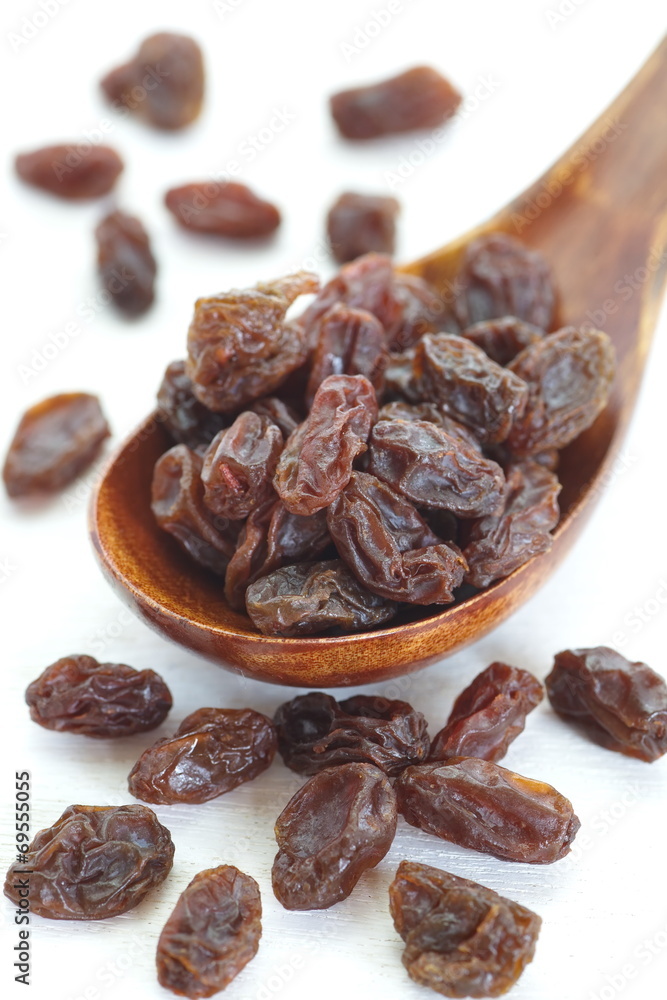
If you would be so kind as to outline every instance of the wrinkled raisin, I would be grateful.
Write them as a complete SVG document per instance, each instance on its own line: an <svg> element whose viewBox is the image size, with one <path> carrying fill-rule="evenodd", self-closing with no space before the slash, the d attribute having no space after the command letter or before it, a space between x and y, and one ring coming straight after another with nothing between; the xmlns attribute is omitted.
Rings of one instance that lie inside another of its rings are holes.
<svg viewBox="0 0 667 1000"><path fill-rule="evenodd" d="M193 182L168 190L165 196L166 206L181 226L189 230L232 238L246 238L267 236L278 228L281 218L279 210L271 203L260 198L247 186L236 182Z"/></svg>
<svg viewBox="0 0 667 1000"><path fill-rule="evenodd" d="M253 412L274 422L280 429L285 441L296 428L300 422L299 417L295 410L278 397L272 396L266 396L252 403L248 408Z"/></svg>
<svg viewBox="0 0 667 1000"><path fill-rule="evenodd" d="M101 221L95 231L98 247L98 266L103 287L108 291L117 307L129 316L136 316L147 310L154 300L154 283L156 272L156 263L151 251L149 238L142 224L137 218L115 210Z"/></svg>
<svg viewBox="0 0 667 1000"><path fill-rule="evenodd" d="M318 388L330 375L364 375L380 395L384 385L384 373L388 360L384 330L379 320L370 313L339 304L331 307L320 320L317 333L317 339L306 394L306 403L311 405Z"/></svg>
<svg viewBox="0 0 667 1000"><path fill-rule="evenodd" d="M72 200L96 198L106 194L112 189L124 165L118 154L111 147L100 145L91 146L84 154L73 157L74 146L54 145L16 156L15 164L16 170L22 180L31 185L63 198Z"/></svg>
<svg viewBox="0 0 667 1000"><path fill-rule="evenodd" d="M426 403L412 404L405 402L397 401L383 405L379 410L378 421L388 420L415 421L428 421L445 431L448 436L460 439L466 444L479 452L483 450L473 430L450 417L445 411L443 407L433 403Z"/></svg>
<svg viewBox="0 0 667 1000"><path fill-rule="evenodd" d="M534 325L512 316L483 321L473 324L462 331L461 335L479 347L499 365L506 366L524 349L544 337L544 331Z"/></svg>
<svg viewBox="0 0 667 1000"><path fill-rule="evenodd" d="M394 293L400 306L400 317L393 328L389 332L389 349L396 354L412 347L424 334L447 330L458 333L458 326L453 320L447 305L422 278L414 275L395 273L394 278Z"/></svg>
<svg viewBox="0 0 667 1000"><path fill-rule="evenodd" d="M215 436L225 425L225 418L220 414L214 413L202 404L193 394L191 381L186 372L186 364L184 360L171 362L167 368L157 395L157 409L158 417L175 441L187 445L192 451L203 445L208 445Z"/></svg>
<svg viewBox="0 0 667 1000"><path fill-rule="evenodd" d="M345 263L369 252L393 254L395 245L395 222L399 209L399 202L393 197L372 196L347 192L340 196L330 210L327 219L327 234L334 257L340 263Z"/></svg>
<svg viewBox="0 0 667 1000"><path fill-rule="evenodd" d="M234 520L243 519L273 496L272 480L283 445L282 431L272 421L253 412L248 411L241 414L228 429L220 431L210 444L204 456L201 477L205 490L204 498L207 506L214 514Z"/></svg>

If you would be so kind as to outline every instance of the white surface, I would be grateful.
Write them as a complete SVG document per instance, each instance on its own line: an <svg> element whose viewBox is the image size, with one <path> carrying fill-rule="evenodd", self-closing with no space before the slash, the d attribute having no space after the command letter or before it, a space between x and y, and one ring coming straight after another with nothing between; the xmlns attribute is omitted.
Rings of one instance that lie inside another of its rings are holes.
<svg viewBox="0 0 667 1000"><path fill-rule="evenodd" d="M655 0L513 0L445 4L438 0L403 0L387 26L355 52L341 47L365 41L357 32L387 1L233 0L211 2L43 0L54 13L25 45L10 38L41 10L38 0L4 0L0 17L4 160L0 209L0 261L3 277L2 451L9 441L19 411L57 390L84 389L100 393L117 441L149 410L165 364L181 355L194 297L316 263L331 273L323 242L323 216L341 189L387 190L386 174L416 147L414 136L355 147L337 139L326 111L326 95L348 84L378 79L420 61L440 67L469 95L486 80L486 97L451 129L446 142L395 191L402 203L399 260L422 255L485 217L540 173L610 102L663 35L667 18ZM137 909L115 920L86 924L32 921L32 1000L99 1000L166 996L154 979L155 938L180 892L198 869L233 862L259 880L264 900L264 935L258 956L228 990L229 999L363 997L408 1000L430 995L409 981L400 963L401 945L388 917L386 890L399 859L412 857L478 880L534 908L545 919L535 959L511 994L515 1000L646 1000L665 996L667 933L664 875L667 760L649 765L601 750L573 734L542 704L503 762L522 773L549 781L571 798L583 824L572 855L550 867L515 865L446 845L401 823L395 843L382 865L362 879L351 898L327 912L296 914L281 910L270 889L274 818L301 781L278 762L261 779L204 806L156 809L178 846L169 882ZM5 868L13 853L13 771L32 771L33 832L53 822L70 802L118 804L129 801L125 777L142 748L201 705L251 706L269 713L295 692L237 678L163 641L125 611L100 577L86 537L86 503L94 475L60 498L30 513L2 502L3 738L0 818ZM609 643L663 671L667 585L663 476L652 456L664 457L664 387L667 323L663 313L635 419L617 470L586 533L566 563L531 603L479 644L414 676L364 689L407 698L439 729L460 689L493 659L504 659L545 676L554 652L567 646ZM96 301L92 230L104 206L63 204L17 183L10 168L14 153L102 128L127 161L117 192L121 206L139 213L151 232L160 266L158 303L146 319L128 325ZM97 742L48 732L30 723L22 697L27 683L58 656L77 651L160 671L175 694L175 709L160 732L117 742ZM162 28L185 29L203 43L209 73L205 112L193 129L164 136L112 113L95 87L101 73L129 55L143 36ZM242 179L284 207L285 222L274 244L259 248L212 242L179 232L160 201L173 183L217 175L231 158L243 161ZM23 996L13 979L13 913L3 900L0 995ZM295 117L251 162L244 142L269 123L276 107ZM77 332L39 372L25 373L49 338L73 322Z"/></svg>

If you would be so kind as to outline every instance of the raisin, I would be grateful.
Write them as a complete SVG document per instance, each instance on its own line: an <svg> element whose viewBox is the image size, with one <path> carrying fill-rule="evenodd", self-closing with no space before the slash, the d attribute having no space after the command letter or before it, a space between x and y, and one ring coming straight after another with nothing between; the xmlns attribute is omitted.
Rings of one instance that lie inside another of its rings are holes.
<svg viewBox="0 0 667 1000"><path fill-rule="evenodd" d="M202 708L186 717L173 736L159 740L142 754L129 775L128 786L132 795L150 803L169 804L178 802L201 803L226 793L240 785L255 778L271 765L276 749L275 727L267 717L250 709L234 710L230 709Z"/></svg>
<svg viewBox="0 0 667 1000"><path fill-rule="evenodd" d="M477 448L468 446L461 437L451 436L434 423L427 421L398 419L378 422L373 429L369 442L368 472L384 482L418 506L430 508L444 508L463 518L479 517L497 511L502 500L505 477L500 466L482 456Z"/></svg>
<svg viewBox="0 0 667 1000"><path fill-rule="evenodd" d="M73 147L66 145L54 145L16 156L15 164L16 170L22 181L65 199L74 200L96 198L106 194L112 189L125 164L112 148L102 145L94 145L74 161L72 155Z"/></svg>
<svg viewBox="0 0 667 1000"><path fill-rule="evenodd" d="M544 331L534 325L512 316L507 316L502 318L482 321L474 324L462 331L462 336L478 346L499 365L506 366L523 350L544 337Z"/></svg>
<svg viewBox="0 0 667 1000"><path fill-rule="evenodd" d="M422 388L415 375L414 364L415 351L414 347L400 353L390 351L385 377L385 387L384 398L416 405L422 402Z"/></svg>
<svg viewBox="0 0 667 1000"><path fill-rule="evenodd" d="M157 411L158 417L175 441L187 445L192 451L203 445L207 445L225 425L224 417L207 409L193 394L191 381L186 372L186 364L184 360L171 362L167 368L157 395Z"/></svg>
<svg viewBox="0 0 667 1000"><path fill-rule="evenodd" d="M437 295L423 279L413 275L395 273L394 278L394 293L400 305L400 316L390 334L389 349L395 353L399 353L413 346L427 333L432 333L451 328L451 332L458 332L458 327L453 320L446 303Z"/></svg>
<svg viewBox="0 0 667 1000"><path fill-rule="evenodd" d="M397 819L396 798L389 779L374 766L361 763L349 763L322 771L309 779L292 798L278 818L275 829L279 850L272 867L272 882L275 895L284 907L291 910L326 909L348 897L365 871L376 866L389 850L395 834Z"/></svg>
<svg viewBox="0 0 667 1000"><path fill-rule="evenodd" d="M290 513L279 500L270 500L250 514L240 533L236 550L227 568L225 580L225 596L229 605L236 610L245 610L245 595L248 586L263 577L267 576L283 566L313 560L322 554L331 542L328 530L325 510L306 517Z"/></svg>
<svg viewBox="0 0 667 1000"><path fill-rule="evenodd" d="M204 456L201 477L205 490L204 498L207 506L214 514L234 520L243 519L273 496L272 478L284 443L282 433L273 421L248 411L238 416L231 427L218 433L209 446Z"/></svg>
<svg viewBox="0 0 667 1000"><path fill-rule="evenodd" d="M156 272L156 263L151 251L149 238L140 220L117 210L108 215L100 222L95 231L98 247L98 266L103 287L108 291L118 309L130 316L136 316L146 311L154 301L154 283Z"/></svg>
<svg viewBox="0 0 667 1000"><path fill-rule="evenodd" d="M498 365L479 347L459 336L443 333L424 336L416 346L414 360L415 376L421 385L423 396L427 401L438 403L446 413L472 429L482 443L489 444L504 441L510 433L514 422L520 417L526 405L529 390L525 382L511 371Z"/></svg>
<svg viewBox="0 0 667 1000"><path fill-rule="evenodd" d="M418 66L374 85L364 86L337 93L330 99L331 112L341 134L350 139L365 139L418 129L434 128L440 125L454 114L461 102L461 94L439 73L430 67Z"/></svg>
<svg viewBox="0 0 667 1000"><path fill-rule="evenodd" d="M384 373L388 360L384 330L379 320L370 313L338 303L328 310L319 322L317 337L306 394L306 403L311 405L317 390L327 377L334 375L363 375L368 379L378 394L382 392L384 385Z"/></svg>
<svg viewBox="0 0 667 1000"><path fill-rule="evenodd" d="M411 404L406 402L398 401L386 404L379 409L378 421L391 421L395 420L408 421L428 421L444 431L447 435L461 440L467 445L481 453L482 447L472 430L449 416L442 407L434 403Z"/></svg>
<svg viewBox="0 0 667 1000"><path fill-rule="evenodd" d="M156 464L153 475L151 508L160 528L172 535L188 555L200 565L219 574L224 574L235 549L239 526L222 518L216 518L204 503L204 487L201 480L202 458L184 445L177 445L162 455Z"/></svg>
<svg viewBox="0 0 667 1000"><path fill-rule="evenodd" d="M255 625L263 634L287 637L313 634L332 630L357 631L384 623L394 617L397 611L396 604L376 595L363 587L339 559L284 567L254 582L246 591L246 610Z"/></svg>
<svg viewBox="0 0 667 1000"><path fill-rule="evenodd" d="M271 392L304 362L309 350L299 329L285 321L285 313L299 295L316 291L320 284L315 276L306 271L247 290L237 290L196 301L194 319L189 328L187 374L192 379L194 395L208 408L217 412L233 412Z"/></svg>
<svg viewBox="0 0 667 1000"><path fill-rule="evenodd" d="M591 738L604 747L649 762L655 761L667 752L667 682L644 662L631 662L608 646L567 650L556 655L553 668L545 682L550 702L555 711L564 718L580 725Z"/></svg>
<svg viewBox="0 0 667 1000"><path fill-rule="evenodd" d="M340 263L345 263L369 252L377 252L393 255L395 246L396 217L399 211L399 203L395 198L357 194L348 192L340 196L330 210L327 219L327 234L334 257Z"/></svg>
<svg viewBox="0 0 667 1000"><path fill-rule="evenodd" d="M93 463L99 454L104 441L111 433L96 396L84 393L68 393L50 397L32 406L23 414L9 448L3 468L3 477L8 495L14 498L59 491L72 482Z"/></svg>
<svg viewBox="0 0 667 1000"><path fill-rule="evenodd" d="M101 87L110 101L134 112L149 124L162 129L178 129L193 122L200 113L204 92L204 65L200 47L192 38L179 34L164 32L147 37L142 43L133 59L109 72L101 81Z"/></svg>
<svg viewBox="0 0 667 1000"><path fill-rule="evenodd" d="M410 977L416 982L448 997L498 997L514 985L533 957L542 919L525 907L477 883L420 863L402 861L389 889L390 910L396 929L406 944L402 959Z"/></svg>
<svg viewBox="0 0 667 1000"><path fill-rule="evenodd" d="M394 776L408 766L424 762L429 754L429 740L426 720L422 714L403 701L360 695L339 702L323 692L311 692L286 702L279 707L274 717L278 738L278 749L286 765L297 773L311 775L329 767L353 762L373 764L389 776Z"/></svg>
<svg viewBox="0 0 667 1000"><path fill-rule="evenodd" d="M439 761L452 757L473 757L496 762L504 756L511 742L523 731L527 714L539 704L543 697L543 688L537 679L527 671L499 662L494 662L474 678L471 684L456 699L446 725L432 740L430 760Z"/></svg>
<svg viewBox="0 0 667 1000"><path fill-rule="evenodd" d="M456 757L448 760L408 768L399 775L395 785L400 811L409 823L450 842L507 860L529 863L552 863L566 855L580 825L570 802L550 785L521 776L492 762L473 758Z"/></svg>
<svg viewBox="0 0 667 1000"><path fill-rule="evenodd" d="M327 514L330 533L341 557L368 589L388 599L417 604L450 603L454 599L453 590L462 583L467 564L456 546L444 544L431 530L412 504L398 495L388 486L369 474L354 471L348 485L330 507Z"/></svg>
<svg viewBox="0 0 667 1000"><path fill-rule="evenodd" d="M138 671L127 665L115 663L100 664L95 658L85 655L73 655L60 659L45 669L41 675L27 687L26 697L32 720L48 729L75 733L93 737L118 737L153 729L163 722L172 706L171 693L161 677L152 670Z"/></svg>
<svg viewBox="0 0 667 1000"><path fill-rule="evenodd" d="M524 246L517 239L502 233L492 233L480 237L468 244L457 280L459 288L455 303L455 312L462 329L482 321L512 316L545 330L550 328L554 311L555 297L549 267L541 254Z"/></svg>
<svg viewBox="0 0 667 1000"><path fill-rule="evenodd" d="M255 880L233 866L223 865L198 873L181 894L159 938L156 955L158 979L161 985L178 995L191 998L208 997L226 988L229 984L257 953L262 929L261 922L262 909L259 888Z"/></svg>
<svg viewBox="0 0 667 1000"><path fill-rule="evenodd" d="M593 423L606 404L610 393L615 367L614 348L608 336L599 330L565 328L529 346L510 363L510 370L528 384L529 396L524 412L515 420L507 443L512 452L520 458L547 450L563 448Z"/></svg>
<svg viewBox="0 0 667 1000"><path fill-rule="evenodd" d="M4 893L13 902L19 904L21 900L20 880L29 880L30 909L33 914L54 919L105 919L125 912L138 905L151 890L162 883L172 867L174 848L169 831L160 823L152 810L142 805L126 805L115 807L72 805L67 808L53 826L37 833L21 862L14 862L7 873Z"/></svg>
<svg viewBox="0 0 667 1000"><path fill-rule="evenodd" d="M285 441L297 427L300 422L299 417L295 410L278 397L267 396L251 404L249 409L260 417L264 417L272 421L280 428Z"/></svg>
<svg viewBox="0 0 667 1000"><path fill-rule="evenodd" d="M558 497L561 487L557 477L548 469L537 463L529 461L510 465L506 471L506 484L502 510L481 519L472 525L464 554L469 566L465 581L476 587L484 588L497 579L504 578L535 556L550 550L553 543L552 530L558 524L559 514Z"/></svg>
<svg viewBox="0 0 667 1000"><path fill-rule="evenodd" d="M281 221L280 211L273 204L260 198L247 186L236 182L193 182L168 190L165 196L165 205L184 229L230 238L247 238L268 236L277 229Z"/></svg>
<svg viewBox="0 0 667 1000"><path fill-rule="evenodd" d="M324 380L316 392L309 415L306 420L289 438L279 460L274 480L274 486L286 508L294 514L309 515L328 506L349 482L355 458L366 451L368 436L378 412L375 392L370 382L361 375L333 375Z"/></svg>

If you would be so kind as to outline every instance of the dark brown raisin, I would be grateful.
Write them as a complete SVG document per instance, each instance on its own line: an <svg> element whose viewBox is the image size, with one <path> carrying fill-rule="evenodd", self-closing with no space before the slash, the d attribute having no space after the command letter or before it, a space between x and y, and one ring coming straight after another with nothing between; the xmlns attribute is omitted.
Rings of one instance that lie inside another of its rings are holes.
<svg viewBox="0 0 667 1000"><path fill-rule="evenodd" d="M327 234L334 258L340 263L346 263L370 251L393 255L395 246L396 217L399 211L399 203L394 197L364 195L347 192L339 197L330 210L327 219Z"/></svg>
<svg viewBox="0 0 667 1000"><path fill-rule="evenodd" d="M25 182L62 198L72 200L96 198L106 194L112 189L124 166L123 162L115 150L107 146L97 145L79 152L75 144L69 145L62 144L42 148L16 157L15 164L17 173Z"/></svg>
<svg viewBox="0 0 667 1000"><path fill-rule="evenodd" d="M380 395L384 386L384 374L388 361L388 355L385 344L385 334L381 323L375 316L363 310L353 309L340 303L331 307L319 321L316 342L306 394L306 403L310 406L319 387L330 375L364 375Z"/></svg>
<svg viewBox="0 0 667 1000"><path fill-rule="evenodd" d="M394 293L400 305L401 314L389 336L389 349L395 353L400 353L413 346L424 334L447 330L458 333L458 326L453 319L447 303L422 279L415 275L396 273L394 277Z"/></svg>
<svg viewBox="0 0 667 1000"><path fill-rule="evenodd" d="M214 413L202 404L193 394L191 381L186 372L186 361L180 360L171 363L167 368L157 395L157 411L159 420L164 424L172 437L178 443L183 443L193 450L202 445L208 445L215 436L225 425L225 418L220 414Z"/></svg>
<svg viewBox="0 0 667 1000"><path fill-rule="evenodd" d="M544 331L538 327L512 316L507 316L502 318L482 321L474 324L462 331L461 335L479 347L499 365L506 366L524 349L544 337Z"/></svg>
<svg viewBox="0 0 667 1000"><path fill-rule="evenodd" d="M95 231L98 247L98 266L102 285L110 294L116 306L124 313L130 316L136 316L146 311L154 301L154 283L156 272L156 263L151 251L149 237L139 219L115 210L101 221Z"/></svg>
<svg viewBox="0 0 667 1000"><path fill-rule="evenodd" d="M378 421L388 420L417 421L428 421L445 431L447 435L461 440L467 445L481 453L482 446L472 430L451 417L445 412L443 407L433 403L426 403L412 404L405 402L398 401L385 404L379 409Z"/></svg>
<svg viewBox="0 0 667 1000"><path fill-rule="evenodd" d="M274 496L272 482L276 467L284 442L280 428L266 417L260 417L255 412L246 411L238 416L231 427L218 433L209 446L204 456L201 477L205 489L204 498L206 505L214 514L233 520L241 520Z"/></svg>
<svg viewBox="0 0 667 1000"><path fill-rule="evenodd" d="M285 441L301 422L296 411L281 399L274 396L266 396L252 403L248 408L259 416L267 418L277 425L280 429Z"/></svg>
<svg viewBox="0 0 667 1000"><path fill-rule="evenodd" d="M231 238L247 238L267 236L279 227L281 219L279 210L271 203L260 198L247 186L236 182L193 182L168 190L165 196L165 204L180 225L189 230Z"/></svg>

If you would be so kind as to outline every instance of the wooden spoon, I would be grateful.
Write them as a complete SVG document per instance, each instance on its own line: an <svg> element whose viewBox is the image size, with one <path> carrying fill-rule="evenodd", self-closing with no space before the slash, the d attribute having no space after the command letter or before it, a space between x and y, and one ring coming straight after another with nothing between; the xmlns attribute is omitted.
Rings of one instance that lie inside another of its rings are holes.
<svg viewBox="0 0 667 1000"><path fill-rule="evenodd" d="M616 345L618 368L610 403L593 426L561 453L562 515L550 552L532 559L505 579L457 605L424 618L377 631L347 636L279 639L259 635L245 616L230 610L223 600L221 580L196 568L169 537L158 529L150 509L150 487L154 462L172 443L153 413L109 462L92 502L91 535L102 569L122 599L158 632L220 664L261 680L308 687L326 687L360 684L412 671L483 636L525 602L557 567L581 531L609 475L634 406L665 281L667 251L667 47L666 39L610 108L542 178L489 221L440 250L404 268L427 279L446 299L451 290L463 249L473 237L493 231L506 231L547 256L560 294L560 325L588 323L605 329Z"/></svg>

